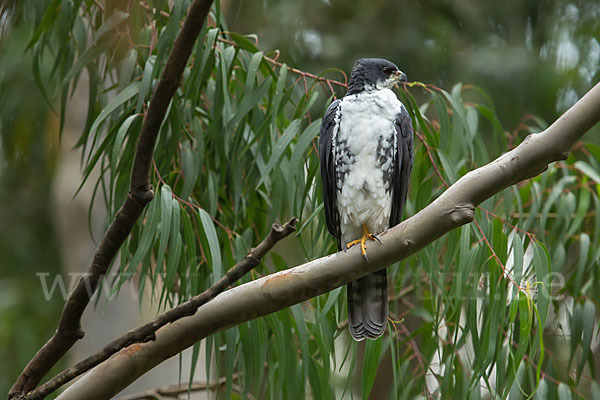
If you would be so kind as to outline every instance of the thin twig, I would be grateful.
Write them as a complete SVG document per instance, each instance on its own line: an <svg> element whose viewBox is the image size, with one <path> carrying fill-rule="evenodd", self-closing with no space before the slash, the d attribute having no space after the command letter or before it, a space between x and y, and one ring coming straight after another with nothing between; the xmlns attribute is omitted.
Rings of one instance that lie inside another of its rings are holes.
<svg viewBox="0 0 600 400"><path fill-rule="evenodd" d="M155 331L166 325L187 316L193 315L200 306L211 300L251 270L260 264L261 260L273 247L279 241L296 231L297 218L293 217L283 225L277 223L273 224L269 233L257 247L250 250L245 257L228 270L225 275L212 286L196 296L174 308L158 316L155 320L122 335L111 342L100 351L62 372L26 396L29 399L43 398L74 378L86 372L119 351L132 344L155 340Z"/></svg>
<svg viewBox="0 0 600 400"><path fill-rule="evenodd" d="M158 396L163 396L177 398L179 394L184 394L190 392L205 391L225 385L227 381L227 377L222 377L217 380L212 382L193 382L190 384L183 384L169 385L124 396L118 398L115 400L133 400L154 399ZM231 381L236 379L240 376L236 373L231 376Z"/></svg>
<svg viewBox="0 0 600 400"><path fill-rule="evenodd" d="M71 293L65 304L57 329L54 334L29 362L10 390L9 399L23 395L33 390L39 383L43 377L84 334L81 324L81 317L98 285L101 278L107 271L115 256L146 206L155 196L150 180L151 162L156 140L167 109L178 86L183 71L212 4L212 0L195 0L190 7L182 28L176 39L158 84L152 96L148 110L145 115L135 154L131 177L130 190L124 203L117 213L99 245L87 270Z"/></svg>
<svg viewBox="0 0 600 400"><path fill-rule="evenodd" d="M399 325L402 332L408 340L408 345L412 350L415 356L417 363L421 370L424 376L426 372L425 364L421 353L415 340L411 336L410 332L404 323L400 323Z"/></svg>

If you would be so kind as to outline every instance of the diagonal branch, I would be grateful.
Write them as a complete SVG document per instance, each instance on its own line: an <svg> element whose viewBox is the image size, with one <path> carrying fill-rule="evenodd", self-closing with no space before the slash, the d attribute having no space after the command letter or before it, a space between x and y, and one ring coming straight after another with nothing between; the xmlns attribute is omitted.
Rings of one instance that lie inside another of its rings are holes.
<svg viewBox="0 0 600 400"><path fill-rule="evenodd" d="M132 344L155 340L155 333L158 329L183 317L193 315L199 307L215 297L255 267L259 265L262 259L272 248L277 242L294 232L296 228L297 218L293 217L283 225L277 223L273 224L269 233L257 247L250 250L246 256L227 271L225 275L212 286L196 296L174 308L158 316L155 320L122 335L107 345L103 349L56 376L26 395L23 399L37 399L44 398L64 384L94 367L122 349Z"/></svg>
<svg viewBox="0 0 600 400"><path fill-rule="evenodd" d="M196 40L212 4L212 0L195 0L190 7L182 28L176 39L159 82L151 98L148 110L145 115L134 159L129 193L124 203L117 213L100 243L86 272L69 296L64 307L57 329L54 334L35 355L27 365L10 390L9 398L24 394L34 389L43 377L76 342L85 335L81 325L81 317L102 276L106 273L120 247L131 231L145 207L153 198L154 194L150 179L150 168L156 140L168 106L175 92Z"/></svg>
<svg viewBox="0 0 600 400"><path fill-rule="evenodd" d="M255 318L266 315L317 296L365 275L374 272L411 255L451 230L472 221L478 204L507 187L525 179L538 175L546 169L549 163L566 158L573 144L588 130L600 120L600 83L543 132L529 135L521 145L490 163L466 174L426 208L379 236L383 245L369 243L369 264L360 256L357 248L317 259L300 266L266 276L224 292L198 309L196 313L158 330L155 341L126 348L81 378L57 398L62 400L110 398L150 369L209 335Z"/></svg>
<svg viewBox="0 0 600 400"><path fill-rule="evenodd" d="M165 386L150 390L125 396L120 397L116 400L134 400L155 399L159 399L162 397L166 397L179 399L181 395L184 395L191 392L205 391L223 386L226 384L228 377L222 377L213 382L192 382L189 384L178 384ZM230 379L235 380L238 378L238 374L234 373Z"/></svg>

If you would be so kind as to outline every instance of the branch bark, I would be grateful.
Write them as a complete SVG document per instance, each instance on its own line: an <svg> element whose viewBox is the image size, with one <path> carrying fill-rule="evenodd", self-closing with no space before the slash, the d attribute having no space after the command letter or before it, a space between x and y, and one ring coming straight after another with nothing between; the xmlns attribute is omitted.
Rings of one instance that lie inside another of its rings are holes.
<svg viewBox="0 0 600 400"><path fill-rule="evenodd" d="M261 260L272 248L277 242L294 232L296 228L297 218L293 217L285 224L274 223L269 233L257 247L250 250L246 256L227 271L225 275L212 286L196 296L174 308L158 316L155 320L122 335L111 342L100 351L64 371L29 393L22 398L26 400L42 399L69 381L91 369L122 349L133 344L146 342L155 340L155 333L158 329L183 317L193 315L199 307L212 299L225 290L252 269L260 264Z"/></svg>
<svg viewBox="0 0 600 400"><path fill-rule="evenodd" d="M195 0L190 7L182 28L176 39L159 82L151 98L148 110L145 114L139 139L137 143L128 197L117 213L99 245L87 270L67 299L57 329L53 335L35 355L30 361L9 391L9 399L28 393L36 387L43 377L78 340L85 334L81 326L81 317L98 285L101 278L107 271L120 247L131 231L145 207L153 199L154 194L150 179L150 168L156 140L168 106L176 90L188 59L212 4L212 0Z"/></svg>
<svg viewBox="0 0 600 400"><path fill-rule="evenodd" d="M276 273L239 286L222 293L198 309L193 316L183 318L158 330L154 342L133 345L116 354L80 379L59 396L60 400L110 398L150 369L209 335L255 318L269 314L319 295L365 275L374 272L411 255L449 231L473 220L476 206L496 193L513 184L540 174L552 162L565 159L574 143L600 119L600 84L598 84L543 132L529 135L521 145L490 163L466 174L427 207L415 215L380 235L382 244L368 243L369 263L365 262L356 248L317 259L300 266Z"/></svg>

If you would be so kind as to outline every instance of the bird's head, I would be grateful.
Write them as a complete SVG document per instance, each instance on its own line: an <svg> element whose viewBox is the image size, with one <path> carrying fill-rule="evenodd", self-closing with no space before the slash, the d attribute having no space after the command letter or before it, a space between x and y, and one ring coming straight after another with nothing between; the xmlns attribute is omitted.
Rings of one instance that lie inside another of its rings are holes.
<svg viewBox="0 0 600 400"><path fill-rule="evenodd" d="M407 81L406 75L398 69L395 64L385 59L377 58L364 58L356 61L352 70L348 86L348 94L355 94L364 91L387 89L391 88L397 83Z"/></svg>

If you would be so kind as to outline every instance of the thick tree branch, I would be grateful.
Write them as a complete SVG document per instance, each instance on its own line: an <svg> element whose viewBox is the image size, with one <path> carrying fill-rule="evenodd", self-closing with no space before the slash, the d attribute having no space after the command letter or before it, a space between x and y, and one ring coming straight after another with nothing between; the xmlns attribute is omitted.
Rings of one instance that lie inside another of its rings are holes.
<svg viewBox="0 0 600 400"><path fill-rule="evenodd" d="M172 50L158 84L152 96L148 110L145 115L136 149L128 197L114 218L96 251L92 261L86 272L69 296L64 307L57 330L29 362L9 392L9 398L24 394L34 389L44 376L73 345L77 341L85 335L81 325L81 317L102 276L106 273L117 252L137 221L147 203L151 201L154 195L150 180L150 166L157 136L169 104L178 86L179 81L191 52L212 4L212 0L195 0L190 7L182 28L174 43Z"/></svg>
<svg viewBox="0 0 600 400"><path fill-rule="evenodd" d="M141 343L154 340L156 330L183 317L193 315L199 307L212 299L225 290L252 269L260 264L261 260L276 243L296 230L297 219L293 217L283 225L277 223L273 224L269 233L257 247L250 250L246 256L227 271L225 275L212 286L196 296L174 308L158 316L155 320L122 335L107 345L103 349L56 376L26 395L23 399L42 399L69 381L91 369L122 349L135 343Z"/></svg>
<svg viewBox="0 0 600 400"><path fill-rule="evenodd" d="M449 231L473 220L475 207L490 196L520 181L537 175L546 169L549 163L566 158L572 145L591 127L600 120L600 84L598 84L544 132L530 135L521 145L492 162L465 175L427 207L412 217L380 235L382 244L369 243L368 248L370 263L366 263L356 248L314 260L303 265L273 274L239 286L222 293L198 309L195 315L181 319L156 331L156 341L132 346L121 351L88 373L59 396L61 400L82 399L106 399L116 394L148 370L211 334L255 318L269 314L319 295L409 256Z"/></svg>

